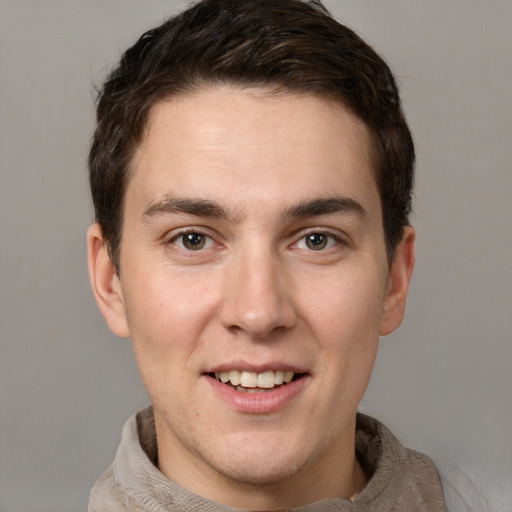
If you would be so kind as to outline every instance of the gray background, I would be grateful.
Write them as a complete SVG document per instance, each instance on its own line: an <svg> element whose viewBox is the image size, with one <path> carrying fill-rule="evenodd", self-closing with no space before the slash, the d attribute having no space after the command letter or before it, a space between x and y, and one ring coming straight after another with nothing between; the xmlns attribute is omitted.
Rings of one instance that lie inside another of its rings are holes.
<svg viewBox="0 0 512 512"><path fill-rule="evenodd" d="M512 388L512 177L512 1L462 1L334 0L326 2L337 17L359 32L388 59L400 82L405 106L418 148L418 176L414 222L418 232L416 266L406 320L398 332L382 341L377 365L361 409L383 420L405 444L427 453L445 470L471 486L477 499L488 500L490 510L512 510L512 412L510 395ZM113 458L125 418L147 403L132 357L130 344L111 336L94 304L86 273L85 231L91 219L85 164L88 141L93 127L93 87L136 36L186 4L182 1L95 0L0 0L1 86L0 216L1 284L0 323L1 327L0 394L1 405L0 504L1 512L52 512L84 510L91 484Z"/></svg>

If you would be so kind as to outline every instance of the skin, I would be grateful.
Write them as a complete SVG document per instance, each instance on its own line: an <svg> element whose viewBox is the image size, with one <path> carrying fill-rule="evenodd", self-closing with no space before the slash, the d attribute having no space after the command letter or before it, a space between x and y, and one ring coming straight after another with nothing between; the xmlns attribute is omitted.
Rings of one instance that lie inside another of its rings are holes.
<svg viewBox="0 0 512 512"><path fill-rule="evenodd" d="M351 498L367 483L354 453L355 413L372 371L380 336L394 331L402 320L413 263L414 231L407 226L391 265L387 262L379 193L372 173L367 126L340 105L307 94L270 95L267 91L219 87L171 99L154 107L145 137L136 154L133 175L127 187L120 257L120 276L116 275L107 253L99 226L93 225L88 231L89 264L92 286L101 311L114 334L131 338L137 363L155 411L160 472L189 490L223 504L255 510L283 509L330 497ZM235 369L250 365L273 369L288 364L305 372L299 392L274 412L240 412L220 396L207 373L221 366ZM191 230L202 248L193 250L184 245L183 230ZM307 234L327 245L311 246L306 243ZM321 206L312 212L311 203Z"/></svg>

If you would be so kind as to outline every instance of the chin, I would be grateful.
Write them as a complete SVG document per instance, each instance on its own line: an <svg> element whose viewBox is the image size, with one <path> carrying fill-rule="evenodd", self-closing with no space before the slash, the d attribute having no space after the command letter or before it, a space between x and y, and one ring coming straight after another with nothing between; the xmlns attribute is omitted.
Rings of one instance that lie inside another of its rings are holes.
<svg viewBox="0 0 512 512"><path fill-rule="evenodd" d="M270 464L266 461L261 463L252 463L236 467L224 465L220 467L215 468L223 477L239 484L254 487L270 487L275 486L292 477L300 470L302 464L296 462L294 466L287 462L275 463Z"/></svg>
<svg viewBox="0 0 512 512"><path fill-rule="evenodd" d="M216 453L214 457L210 458L210 464L219 474L228 479L241 484L260 487L276 485L298 473L307 465L308 457L300 444L290 445L280 440L270 443L266 441L257 442L253 439L249 442L231 444L223 454ZM297 447L301 447L301 451L297 454ZM291 448L291 452L282 448Z"/></svg>

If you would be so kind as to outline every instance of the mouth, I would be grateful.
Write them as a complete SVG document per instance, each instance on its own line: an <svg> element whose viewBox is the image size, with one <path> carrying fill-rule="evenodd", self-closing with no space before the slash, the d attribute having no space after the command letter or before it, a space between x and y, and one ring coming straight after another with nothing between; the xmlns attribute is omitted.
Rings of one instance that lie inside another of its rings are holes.
<svg viewBox="0 0 512 512"><path fill-rule="evenodd" d="M234 370L208 373L208 376L227 386L232 388L237 391L245 393L264 393L284 387L291 383L304 377L306 373L297 373L291 370L270 370L259 373L251 371L232 369Z"/></svg>

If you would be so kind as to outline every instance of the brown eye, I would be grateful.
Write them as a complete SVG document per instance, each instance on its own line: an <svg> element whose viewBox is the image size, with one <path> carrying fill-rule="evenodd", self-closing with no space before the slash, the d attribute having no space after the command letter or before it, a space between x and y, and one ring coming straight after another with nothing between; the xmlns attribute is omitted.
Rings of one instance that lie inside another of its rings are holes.
<svg viewBox="0 0 512 512"><path fill-rule="evenodd" d="M207 238L204 234L195 232L183 233L185 234L180 235L176 241L177 245L182 247L188 250L196 251L204 248L207 242Z"/></svg>
<svg viewBox="0 0 512 512"><path fill-rule="evenodd" d="M324 233L311 233L305 236L305 242L308 249L313 250L320 250L324 249L327 245L328 241L328 236Z"/></svg>

